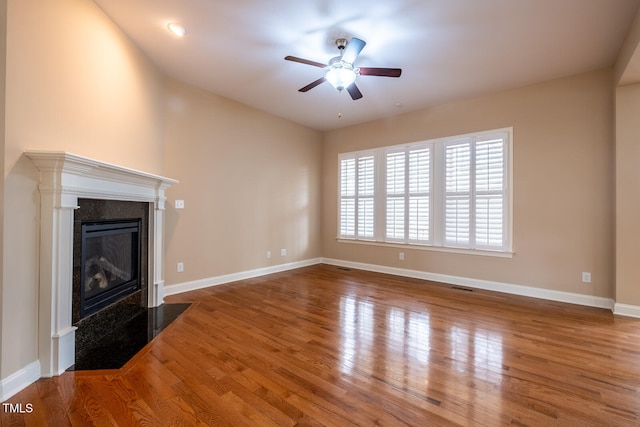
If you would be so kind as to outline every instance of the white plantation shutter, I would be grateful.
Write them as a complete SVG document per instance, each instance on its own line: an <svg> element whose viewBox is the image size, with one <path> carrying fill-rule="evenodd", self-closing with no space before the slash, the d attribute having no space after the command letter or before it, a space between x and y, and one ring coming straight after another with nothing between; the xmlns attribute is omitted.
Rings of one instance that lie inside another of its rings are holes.
<svg viewBox="0 0 640 427"><path fill-rule="evenodd" d="M339 218L340 222L339 229L339 235L342 237L355 237L355 200L356 178L356 161L355 157L349 157L340 160L340 211Z"/></svg>
<svg viewBox="0 0 640 427"><path fill-rule="evenodd" d="M339 237L358 240L444 247L449 248L511 252L511 171L510 166L511 128L422 142L409 145L388 147L355 153L339 154Z"/></svg>
<svg viewBox="0 0 640 427"><path fill-rule="evenodd" d="M346 238L356 238L373 239L375 231L375 156L371 154L365 155L352 154L341 156L339 162L340 169L339 174L340 178L339 189L340 194L339 219L339 236Z"/></svg>
<svg viewBox="0 0 640 427"><path fill-rule="evenodd" d="M355 237L355 200L351 199L342 199L340 207L341 211L340 218L340 237Z"/></svg>
<svg viewBox="0 0 640 427"><path fill-rule="evenodd" d="M506 137L502 135L490 137L473 137L449 142L445 146L445 228L444 245L454 247L501 250L506 248L505 231L506 194L505 190L506 168Z"/></svg>
<svg viewBox="0 0 640 427"><path fill-rule="evenodd" d="M490 138L483 140L477 140L475 150L476 154L475 165L475 189L476 193L475 210L476 223L475 228L475 244L477 248L502 248L505 244L505 162L505 143L503 138Z"/></svg>
<svg viewBox="0 0 640 427"><path fill-rule="evenodd" d="M388 153L386 157L386 190L387 194L386 203L386 239L401 241L405 239L405 204L406 154L404 151Z"/></svg>
<svg viewBox="0 0 640 427"><path fill-rule="evenodd" d="M400 242L426 244L430 242L431 232L430 228L431 184L431 147L423 145L397 149L387 152L386 159L386 240Z"/></svg>
<svg viewBox="0 0 640 427"><path fill-rule="evenodd" d="M463 247L468 246L470 242L471 223L470 219L471 199L471 151L472 145L470 139L466 139L445 145L445 213L444 242L446 246Z"/></svg>
<svg viewBox="0 0 640 427"><path fill-rule="evenodd" d="M357 216L358 228L358 237L363 238L374 238L374 212L375 168L375 159L373 155L358 158L358 187L357 191L358 197L357 204L358 212Z"/></svg>
<svg viewBox="0 0 640 427"><path fill-rule="evenodd" d="M428 196L417 196L409 198L409 218L408 239L410 242L423 243L429 243L431 234L430 227L430 197Z"/></svg>
<svg viewBox="0 0 640 427"><path fill-rule="evenodd" d="M408 175L409 187L409 200L408 198L409 210L408 239L411 242L424 243L429 243L431 239L430 221L431 213L430 209L431 203L431 163L432 159L431 152L431 147L423 147L409 152L409 171Z"/></svg>

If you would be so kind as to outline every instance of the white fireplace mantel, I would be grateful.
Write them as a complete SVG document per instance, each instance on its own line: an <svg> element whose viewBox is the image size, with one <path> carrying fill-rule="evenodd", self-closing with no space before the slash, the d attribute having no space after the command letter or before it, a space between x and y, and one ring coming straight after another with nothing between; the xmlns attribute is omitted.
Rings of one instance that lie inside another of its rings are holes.
<svg viewBox="0 0 640 427"><path fill-rule="evenodd" d="M162 305L164 293L163 268L163 229L165 201L165 190L179 181L102 162L65 152L57 151L26 151L25 155L31 159L40 172L40 211L39 308L39 359L42 377L59 375L75 363L75 328L72 324L73 236L74 210L78 208L78 198L148 202L150 206L149 225L149 308Z"/></svg>

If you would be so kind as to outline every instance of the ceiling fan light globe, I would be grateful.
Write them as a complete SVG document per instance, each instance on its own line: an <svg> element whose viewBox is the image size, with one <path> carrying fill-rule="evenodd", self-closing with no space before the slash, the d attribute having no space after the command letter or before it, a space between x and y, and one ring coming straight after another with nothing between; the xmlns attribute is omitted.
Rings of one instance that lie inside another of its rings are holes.
<svg viewBox="0 0 640 427"><path fill-rule="evenodd" d="M172 23L167 24L167 29L176 36L178 37L182 37L186 34L186 30L183 27L176 23L170 22Z"/></svg>
<svg viewBox="0 0 640 427"><path fill-rule="evenodd" d="M327 71L325 78L333 87L340 91L354 83L356 79L356 73L352 69L344 68L334 68Z"/></svg>

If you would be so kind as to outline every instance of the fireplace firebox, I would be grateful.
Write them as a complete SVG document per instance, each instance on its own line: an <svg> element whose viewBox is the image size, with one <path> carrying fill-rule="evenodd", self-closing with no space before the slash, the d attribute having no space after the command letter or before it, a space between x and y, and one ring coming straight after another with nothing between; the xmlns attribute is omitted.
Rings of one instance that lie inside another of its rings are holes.
<svg viewBox="0 0 640 427"><path fill-rule="evenodd" d="M139 219L112 221L83 222L81 226L80 300L80 318L84 318L136 292L141 289L140 270L141 246L141 223Z"/></svg>

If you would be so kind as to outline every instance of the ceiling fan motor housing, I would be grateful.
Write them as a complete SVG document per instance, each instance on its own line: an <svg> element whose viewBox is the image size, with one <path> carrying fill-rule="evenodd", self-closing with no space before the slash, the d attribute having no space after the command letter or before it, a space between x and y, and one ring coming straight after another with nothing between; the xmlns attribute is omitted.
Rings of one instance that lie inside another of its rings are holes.
<svg viewBox="0 0 640 427"><path fill-rule="evenodd" d="M339 50L342 51L345 49L348 43L348 40L344 38L339 38L337 39L336 39L335 43Z"/></svg>

